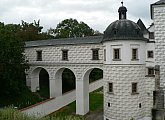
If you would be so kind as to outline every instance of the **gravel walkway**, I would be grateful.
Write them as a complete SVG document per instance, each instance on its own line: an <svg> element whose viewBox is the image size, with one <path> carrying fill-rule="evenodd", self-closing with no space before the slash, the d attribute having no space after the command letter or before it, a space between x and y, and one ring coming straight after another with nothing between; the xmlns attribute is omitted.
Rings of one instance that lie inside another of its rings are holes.
<svg viewBox="0 0 165 120"><path fill-rule="evenodd" d="M98 110L100 111L97 111L87 114L85 118L87 119L85 120L103 120L103 110Z"/></svg>

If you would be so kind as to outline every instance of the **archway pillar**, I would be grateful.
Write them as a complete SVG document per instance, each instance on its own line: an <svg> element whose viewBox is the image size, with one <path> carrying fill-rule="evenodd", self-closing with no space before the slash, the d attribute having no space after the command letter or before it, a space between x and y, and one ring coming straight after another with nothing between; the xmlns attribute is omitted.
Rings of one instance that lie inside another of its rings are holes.
<svg viewBox="0 0 165 120"><path fill-rule="evenodd" d="M30 88L31 90L31 79L29 75L30 74L26 74L26 86Z"/></svg>
<svg viewBox="0 0 165 120"><path fill-rule="evenodd" d="M50 98L59 97L57 96L62 96L62 79L61 81L62 77L61 79L62 76L57 76L59 77L55 79L51 78L50 77L50 81L48 82L50 82L49 86L50 90Z"/></svg>
<svg viewBox="0 0 165 120"><path fill-rule="evenodd" d="M39 90L39 75L34 75L32 76L33 80L31 80L31 91L33 92L37 92L35 91Z"/></svg>
<svg viewBox="0 0 165 120"><path fill-rule="evenodd" d="M85 80L81 79L82 80L76 80L76 114L80 115L84 115L89 112L89 80Z"/></svg>

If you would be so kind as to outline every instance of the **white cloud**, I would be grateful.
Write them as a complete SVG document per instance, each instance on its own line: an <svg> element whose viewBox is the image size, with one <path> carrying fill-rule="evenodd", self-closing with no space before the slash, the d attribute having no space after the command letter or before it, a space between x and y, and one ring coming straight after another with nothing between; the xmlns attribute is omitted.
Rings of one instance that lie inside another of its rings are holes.
<svg viewBox="0 0 165 120"><path fill-rule="evenodd" d="M45 30L49 29L50 27L55 28L58 23L63 20L69 18L73 18L86 23L91 27L96 30L96 29L102 32L103 32L108 25L115 20L118 19L118 9L120 5L121 7L121 0L49 0L51 1L43 0L31 0L33 1L27 0L0 0L1 4L0 5L0 20L1 22L10 23L21 23L21 19L22 20L29 22L33 22L33 20L37 20L40 19L41 23ZM149 11L150 4L155 2L158 0L128 0L124 0L124 5L127 7L128 11L128 19L132 19L135 23L140 17L142 19L147 26L152 22L150 19L150 9Z"/></svg>

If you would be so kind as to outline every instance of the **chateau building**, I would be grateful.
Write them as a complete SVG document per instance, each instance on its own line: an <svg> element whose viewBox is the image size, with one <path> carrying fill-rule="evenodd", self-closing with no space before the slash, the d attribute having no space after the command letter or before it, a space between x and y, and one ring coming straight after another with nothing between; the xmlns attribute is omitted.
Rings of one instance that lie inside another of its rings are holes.
<svg viewBox="0 0 165 120"><path fill-rule="evenodd" d="M151 5L151 19L153 19L153 24L147 29L140 18L137 23L127 19L127 8L122 5L118 10L119 15L119 19L110 24L105 31L103 36L96 36L77 38L58 39L26 42L25 54L29 62L30 68L27 72L27 84L33 92L39 89L39 73L43 67L48 72L49 76L50 98L62 95L62 73L65 68L69 69L74 73L76 80L76 114L85 115L89 110L89 73L95 68L103 69L104 103L104 120L150 120L152 119L163 120L164 102L165 78L165 0L161 0Z"/></svg>

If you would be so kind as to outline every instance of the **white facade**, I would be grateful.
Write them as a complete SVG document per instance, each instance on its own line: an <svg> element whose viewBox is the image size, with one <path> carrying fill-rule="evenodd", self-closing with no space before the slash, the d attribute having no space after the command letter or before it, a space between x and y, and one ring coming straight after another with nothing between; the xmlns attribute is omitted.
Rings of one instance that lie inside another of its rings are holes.
<svg viewBox="0 0 165 120"><path fill-rule="evenodd" d="M27 72L27 85L34 93L39 87L39 73L42 67L48 72L49 76L50 98L57 97L62 95L62 73L65 68L70 69L74 74L76 78L76 113L82 115L86 114L89 110L89 75L93 68L98 68L103 70L104 94L104 120L128 120L132 119L139 120L152 120L152 111L154 99L153 98L153 91L155 91L155 77L153 72L152 74L152 69L154 70L155 65L160 65L160 81L161 87L165 86L165 45L165 4L162 5L153 5L152 8L153 9L152 13L154 24L147 30L150 32L154 32L155 39L149 39L149 34L145 34L144 37L148 38L148 41L132 39L124 40L101 41L103 37L98 37L82 38L82 40L89 39L89 41L97 41L89 43L90 42L67 44L62 44L60 43L56 44L56 40L54 40L54 44L49 44L49 39L45 45L45 41L38 42L27 43L25 50L25 54L30 65L30 68ZM62 60L62 51L67 49L68 53L68 60ZM37 51L42 51L42 61L37 61ZM93 50L98 50L98 59L93 59ZM118 49L116 56L115 57L114 49ZM137 54L133 55L133 50L134 48L136 53ZM75 40L80 38L74 38ZM133 59L134 56L137 59ZM136 91L135 89L134 85L136 86ZM119 59L114 59L116 57Z"/></svg>

